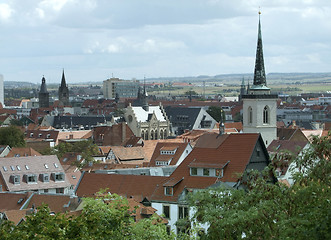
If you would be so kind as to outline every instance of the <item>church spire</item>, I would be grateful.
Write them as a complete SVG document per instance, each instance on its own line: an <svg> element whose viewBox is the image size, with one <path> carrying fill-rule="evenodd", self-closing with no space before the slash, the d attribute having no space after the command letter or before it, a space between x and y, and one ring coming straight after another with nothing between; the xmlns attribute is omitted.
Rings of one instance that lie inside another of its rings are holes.
<svg viewBox="0 0 331 240"><path fill-rule="evenodd" d="M46 84L46 80L44 76L42 78L42 83L40 89L40 93L48 93Z"/></svg>
<svg viewBox="0 0 331 240"><path fill-rule="evenodd" d="M64 68L63 70L61 83L61 87L63 88L66 87L66 83L65 79Z"/></svg>
<svg viewBox="0 0 331 240"><path fill-rule="evenodd" d="M266 79L263 54L262 39L261 28L260 17L261 13L259 10L259 16L258 35L257 45L256 56L255 69L254 76L254 80L253 85L261 85L266 86Z"/></svg>

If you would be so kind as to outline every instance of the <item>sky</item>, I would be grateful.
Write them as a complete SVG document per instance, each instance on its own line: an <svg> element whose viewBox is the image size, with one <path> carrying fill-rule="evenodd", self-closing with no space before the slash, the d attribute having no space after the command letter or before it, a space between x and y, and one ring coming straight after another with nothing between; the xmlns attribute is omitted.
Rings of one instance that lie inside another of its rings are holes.
<svg viewBox="0 0 331 240"><path fill-rule="evenodd" d="M253 73L257 40L258 12L260 6L263 44L266 73L279 72L331 72L331 0L146 0L0 0L0 72L6 81L21 81L40 83L44 75L48 83L60 83L63 68L67 83L90 82L99 82L112 77L124 79L137 79L161 77L178 77L240 73Z"/></svg>

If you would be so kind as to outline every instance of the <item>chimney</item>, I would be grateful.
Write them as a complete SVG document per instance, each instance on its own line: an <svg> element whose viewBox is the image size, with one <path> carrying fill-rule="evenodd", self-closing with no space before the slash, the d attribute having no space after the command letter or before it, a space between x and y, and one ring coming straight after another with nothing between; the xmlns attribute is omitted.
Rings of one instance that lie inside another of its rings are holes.
<svg viewBox="0 0 331 240"><path fill-rule="evenodd" d="M123 144L126 140L126 123L124 122L122 122L122 142Z"/></svg>

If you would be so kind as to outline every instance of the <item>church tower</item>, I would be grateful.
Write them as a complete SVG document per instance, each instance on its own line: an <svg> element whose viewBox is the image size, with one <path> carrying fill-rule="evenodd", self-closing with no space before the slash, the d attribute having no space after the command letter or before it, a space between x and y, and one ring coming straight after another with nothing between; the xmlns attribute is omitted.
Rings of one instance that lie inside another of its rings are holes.
<svg viewBox="0 0 331 240"><path fill-rule="evenodd" d="M48 108L49 106L49 91L48 93L46 85L46 81L43 75L42 82L39 93L39 107L42 108Z"/></svg>
<svg viewBox="0 0 331 240"><path fill-rule="evenodd" d="M256 58L255 65L254 80L253 85L248 88L247 94L242 96L243 102L243 133L260 133L266 146L268 146L273 140L277 138L277 131L276 118L277 104L276 104L278 96L270 93L270 88L267 87L266 77L264 63L262 43L262 39L260 17L260 11L259 14L258 37L257 43Z"/></svg>
<svg viewBox="0 0 331 240"><path fill-rule="evenodd" d="M60 87L59 88L58 93L60 104L62 104L64 106L68 106L69 104L69 93L68 86L66 84L64 72L64 69L63 71L62 78Z"/></svg>

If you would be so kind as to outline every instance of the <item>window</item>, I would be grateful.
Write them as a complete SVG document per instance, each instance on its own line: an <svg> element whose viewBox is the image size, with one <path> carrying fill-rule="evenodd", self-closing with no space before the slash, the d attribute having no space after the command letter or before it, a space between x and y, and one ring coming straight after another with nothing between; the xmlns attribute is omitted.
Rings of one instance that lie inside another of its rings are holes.
<svg viewBox="0 0 331 240"><path fill-rule="evenodd" d="M253 119L253 116L252 109L250 106L248 109L248 123L251 124L252 124L253 120L252 122Z"/></svg>
<svg viewBox="0 0 331 240"><path fill-rule="evenodd" d="M64 192L64 188L56 188L56 193L59 194L63 194Z"/></svg>
<svg viewBox="0 0 331 240"><path fill-rule="evenodd" d="M26 170L29 170L29 166L27 165L25 165Z"/></svg>
<svg viewBox="0 0 331 240"><path fill-rule="evenodd" d="M65 176L64 173L55 173L54 177L54 181L64 181Z"/></svg>
<svg viewBox="0 0 331 240"><path fill-rule="evenodd" d="M189 208L185 206L178 206L178 219L188 218L189 216Z"/></svg>
<svg viewBox="0 0 331 240"><path fill-rule="evenodd" d="M171 187L165 187L165 195L170 196L174 195L173 194L173 188Z"/></svg>
<svg viewBox="0 0 331 240"><path fill-rule="evenodd" d="M3 170L6 172L9 170L4 166L3 165Z"/></svg>
<svg viewBox="0 0 331 240"><path fill-rule="evenodd" d="M44 182L49 182L49 174L45 173L47 174L42 174L43 183Z"/></svg>
<svg viewBox="0 0 331 240"><path fill-rule="evenodd" d="M16 184L20 184L20 176L19 175L15 175L14 177L13 175L13 183Z"/></svg>
<svg viewBox="0 0 331 240"><path fill-rule="evenodd" d="M197 174L197 168L191 168L191 174L192 176L196 176Z"/></svg>
<svg viewBox="0 0 331 240"><path fill-rule="evenodd" d="M257 157L260 157L260 150L258 149L257 148L256 153Z"/></svg>
<svg viewBox="0 0 331 240"><path fill-rule="evenodd" d="M269 110L268 106L265 106L263 110L263 124L269 124Z"/></svg>
<svg viewBox="0 0 331 240"><path fill-rule="evenodd" d="M47 164L44 164L45 168L48 169L49 168Z"/></svg>
<svg viewBox="0 0 331 240"><path fill-rule="evenodd" d="M58 167L57 163L54 163L54 167L57 168L58 168Z"/></svg>
<svg viewBox="0 0 331 240"><path fill-rule="evenodd" d="M14 171L15 169L15 167L14 166L10 166L11 170Z"/></svg>
<svg viewBox="0 0 331 240"><path fill-rule="evenodd" d="M21 170L20 166L17 165L16 167L18 171L22 171Z"/></svg>
<svg viewBox="0 0 331 240"><path fill-rule="evenodd" d="M165 218L170 219L170 206L168 205L163 205L163 213Z"/></svg>
<svg viewBox="0 0 331 240"><path fill-rule="evenodd" d="M44 189L44 193L48 193L48 189Z"/></svg>
<svg viewBox="0 0 331 240"><path fill-rule="evenodd" d="M210 173L209 169L205 168L203 170L203 176L209 176L209 171Z"/></svg>
<svg viewBox="0 0 331 240"><path fill-rule="evenodd" d="M33 175L27 175L27 182L28 184L32 183L36 183L37 181L37 176L32 174Z"/></svg>

